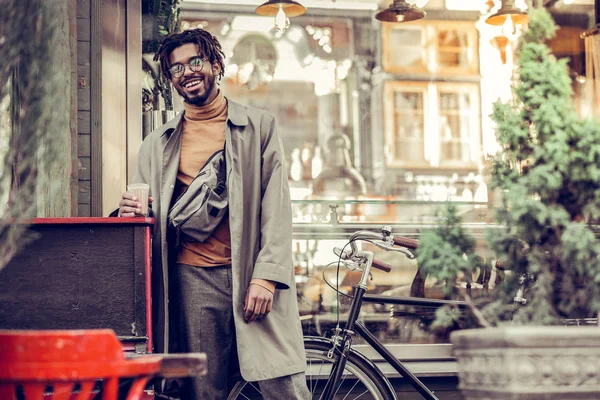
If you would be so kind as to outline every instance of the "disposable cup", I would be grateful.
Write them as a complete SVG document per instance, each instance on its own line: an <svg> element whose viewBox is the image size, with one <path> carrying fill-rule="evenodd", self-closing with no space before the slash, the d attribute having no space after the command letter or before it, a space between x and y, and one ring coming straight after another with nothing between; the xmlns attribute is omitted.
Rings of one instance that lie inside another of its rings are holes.
<svg viewBox="0 0 600 400"><path fill-rule="evenodd" d="M148 216L148 206L149 188L149 184L138 183L133 184L129 184L127 187L127 191L136 197L137 201L141 204L140 209L141 210L137 215Z"/></svg>

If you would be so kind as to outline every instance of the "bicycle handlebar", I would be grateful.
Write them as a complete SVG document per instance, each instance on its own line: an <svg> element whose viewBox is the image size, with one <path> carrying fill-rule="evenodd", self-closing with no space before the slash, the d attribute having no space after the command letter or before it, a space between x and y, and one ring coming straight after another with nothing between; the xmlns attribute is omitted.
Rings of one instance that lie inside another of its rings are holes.
<svg viewBox="0 0 600 400"><path fill-rule="evenodd" d="M394 236L393 239L395 245L401 246L415 251L418 246L419 242L418 240L405 237L398 236Z"/></svg>
<svg viewBox="0 0 600 400"><path fill-rule="evenodd" d="M374 258L372 262L372 267L376 268L385 272L390 272L392 268L391 264L388 263Z"/></svg>
<svg viewBox="0 0 600 400"><path fill-rule="evenodd" d="M386 243L382 246L378 245L378 247L388 250L394 245L400 246L414 251L418 246L418 240L400 236L392 236L389 227L384 227L381 233L377 233L370 231L357 231L353 233L349 241L350 249L349 253L344 251L343 258L350 258L357 254L358 250L355 242L359 240L374 241L378 241ZM390 272L392 267L389 263L377 259L373 259L372 266L385 272ZM406 253L405 254L410 255L410 253Z"/></svg>

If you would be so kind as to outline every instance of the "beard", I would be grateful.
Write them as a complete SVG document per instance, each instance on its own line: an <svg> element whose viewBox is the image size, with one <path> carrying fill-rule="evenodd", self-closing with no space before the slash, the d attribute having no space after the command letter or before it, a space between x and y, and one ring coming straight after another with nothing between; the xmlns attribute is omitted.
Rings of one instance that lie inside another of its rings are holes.
<svg viewBox="0 0 600 400"><path fill-rule="evenodd" d="M217 84L215 77L211 73L211 75L206 74L203 78L203 83L204 87L202 91L192 94L187 93L183 87L176 87L177 92L183 97L185 102L192 105L197 106L201 106L206 105L208 99L212 94L217 92L216 88Z"/></svg>

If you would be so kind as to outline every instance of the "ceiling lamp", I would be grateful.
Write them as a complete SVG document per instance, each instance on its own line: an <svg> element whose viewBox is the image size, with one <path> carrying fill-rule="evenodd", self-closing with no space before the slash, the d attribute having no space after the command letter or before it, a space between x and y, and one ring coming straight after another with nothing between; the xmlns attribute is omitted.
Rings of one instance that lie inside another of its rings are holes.
<svg viewBox="0 0 600 400"><path fill-rule="evenodd" d="M490 16L486 19L486 23L491 25L500 26L504 25L509 17L514 25L520 25L527 24L528 20L528 14L515 6L515 0L501 0L501 6L499 10L494 14Z"/></svg>
<svg viewBox="0 0 600 400"><path fill-rule="evenodd" d="M394 0L392 4L387 9L380 12L375 15L375 19L385 22L393 22L398 23L411 21L425 18L426 12L417 7L409 4L404 0Z"/></svg>
<svg viewBox="0 0 600 400"><path fill-rule="evenodd" d="M258 15L265 16L274 16L275 18L274 25L277 30L281 32L288 28L290 23L289 21L289 17L294 17L302 15L306 12L306 8L301 4L293 0L268 0L267 2L257 7L255 11Z"/></svg>

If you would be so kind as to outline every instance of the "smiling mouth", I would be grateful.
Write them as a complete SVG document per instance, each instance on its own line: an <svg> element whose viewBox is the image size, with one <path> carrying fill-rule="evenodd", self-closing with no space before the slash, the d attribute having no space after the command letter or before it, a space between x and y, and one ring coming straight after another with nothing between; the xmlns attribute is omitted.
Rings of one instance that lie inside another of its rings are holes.
<svg viewBox="0 0 600 400"><path fill-rule="evenodd" d="M193 87L198 85L204 80L200 79L192 79L184 84L183 86L187 89L193 88Z"/></svg>

